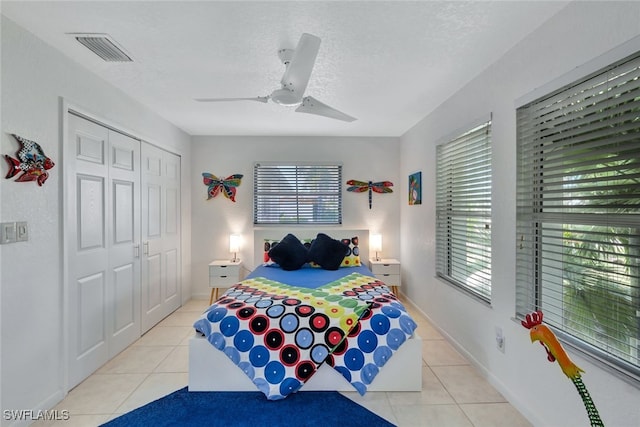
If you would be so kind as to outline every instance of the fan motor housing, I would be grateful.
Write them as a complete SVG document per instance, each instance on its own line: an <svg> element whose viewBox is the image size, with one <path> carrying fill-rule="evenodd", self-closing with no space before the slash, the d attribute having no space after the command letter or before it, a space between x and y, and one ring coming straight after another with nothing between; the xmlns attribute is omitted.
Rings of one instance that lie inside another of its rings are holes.
<svg viewBox="0 0 640 427"><path fill-rule="evenodd" d="M285 48L278 50L278 55L281 61L284 65L288 65L291 61L292 58L295 51L294 49L283 49Z"/></svg>
<svg viewBox="0 0 640 427"><path fill-rule="evenodd" d="M301 97L291 90L286 88L282 88L274 91L271 95L271 100L278 104L287 106L298 105L301 101Z"/></svg>

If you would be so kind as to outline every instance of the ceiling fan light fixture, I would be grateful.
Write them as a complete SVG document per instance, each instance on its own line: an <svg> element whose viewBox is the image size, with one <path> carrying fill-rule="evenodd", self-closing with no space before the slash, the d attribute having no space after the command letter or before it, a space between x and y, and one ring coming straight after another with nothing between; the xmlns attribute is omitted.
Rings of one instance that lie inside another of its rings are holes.
<svg viewBox="0 0 640 427"><path fill-rule="evenodd" d="M295 106L301 104L301 97L297 95L292 91L288 89L283 88L273 91L270 97L272 101L278 104L286 106Z"/></svg>

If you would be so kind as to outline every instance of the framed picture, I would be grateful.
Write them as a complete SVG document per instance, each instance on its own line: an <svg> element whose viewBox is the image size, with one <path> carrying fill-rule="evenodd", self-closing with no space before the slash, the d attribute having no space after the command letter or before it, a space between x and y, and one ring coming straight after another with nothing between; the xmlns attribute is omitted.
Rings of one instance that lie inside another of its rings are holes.
<svg viewBox="0 0 640 427"><path fill-rule="evenodd" d="M409 175L409 190L408 199L409 205L420 205L422 200L422 192L421 175L421 171Z"/></svg>

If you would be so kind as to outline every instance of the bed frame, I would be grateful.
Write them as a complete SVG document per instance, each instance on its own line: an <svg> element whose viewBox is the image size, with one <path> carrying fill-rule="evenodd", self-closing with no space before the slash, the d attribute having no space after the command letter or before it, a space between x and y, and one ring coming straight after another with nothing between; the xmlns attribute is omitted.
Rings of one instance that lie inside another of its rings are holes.
<svg viewBox="0 0 640 427"><path fill-rule="evenodd" d="M256 385L223 353L215 348L203 337L195 332L189 343L189 391L257 391ZM367 390L371 391L420 391L422 387L422 340L415 332L413 337L407 340L381 370ZM355 391L350 383L330 366L323 364L318 370L299 391ZM368 230L331 229L296 229L294 234L301 239L314 238L319 231L335 238L341 238L347 236L358 236L359 240L360 257L363 263L368 262L369 236ZM254 231L254 257L256 266L262 262L264 239L280 239L292 229L269 228Z"/></svg>

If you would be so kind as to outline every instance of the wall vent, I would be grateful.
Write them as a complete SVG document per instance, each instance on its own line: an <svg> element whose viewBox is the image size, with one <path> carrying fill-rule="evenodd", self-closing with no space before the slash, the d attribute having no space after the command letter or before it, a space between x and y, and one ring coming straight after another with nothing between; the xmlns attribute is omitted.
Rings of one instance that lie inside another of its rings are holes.
<svg viewBox="0 0 640 427"><path fill-rule="evenodd" d="M133 61L130 55L125 52L109 35L96 33L67 33L72 36L79 42L107 62L131 62Z"/></svg>

